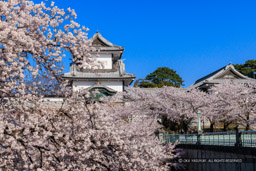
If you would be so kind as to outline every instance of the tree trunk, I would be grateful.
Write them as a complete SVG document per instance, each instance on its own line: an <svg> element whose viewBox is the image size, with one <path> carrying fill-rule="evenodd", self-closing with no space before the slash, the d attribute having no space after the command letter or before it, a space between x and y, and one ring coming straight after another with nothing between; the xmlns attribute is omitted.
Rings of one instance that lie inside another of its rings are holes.
<svg viewBox="0 0 256 171"><path fill-rule="evenodd" d="M213 132L215 122L214 124L214 122L210 122L210 132Z"/></svg>
<svg viewBox="0 0 256 171"><path fill-rule="evenodd" d="M188 130L188 124L187 123L183 121L183 122L182 126L185 134L187 134Z"/></svg>
<svg viewBox="0 0 256 171"><path fill-rule="evenodd" d="M225 133L228 129L229 123L225 122L224 121L224 126L223 130Z"/></svg>
<svg viewBox="0 0 256 171"><path fill-rule="evenodd" d="M249 126L248 122L246 124L246 129L245 127L246 131L250 130L250 124ZM249 122L250 117L250 113L248 111L247 116L247 122L248 120Z"/></svg>
<svg viewBox="0 0 256 171"><path fill-rule="evenodd" d="M246 124L246 128L245 129L246 131L250 130L250 125L248 124Z"/></svg>

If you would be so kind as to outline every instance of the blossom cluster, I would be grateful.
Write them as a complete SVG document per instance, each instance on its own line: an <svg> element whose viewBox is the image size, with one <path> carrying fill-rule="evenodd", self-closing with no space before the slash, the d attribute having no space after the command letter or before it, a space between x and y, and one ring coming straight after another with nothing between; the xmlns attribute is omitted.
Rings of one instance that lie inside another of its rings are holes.
<svg viewBox="0 0 256 171"><path fill-rule="evenodd" d="M230 124L243 126L247 130L255 129L256 123L255 125L256 97L256 84L250 83L236 83L226 80L222 84L218 84L211 87L210 86L207 92L201 90L197 88L192 89L188 89L169 87L151 89L129 88L128 93L124 93L124 97L129 101L129 106L127 111L122 111L126 115L132 117L133 114L149 115L157 117L165 115L168 120L178 124L186 133L191 122L198 119L198 115L197 114L200 109L201 113L201 120L209 121L211 129L212 130L215 124L224 123L224 129L225 131Z"/></svg>
<svg viewBox="0 0 256 171"><path fill-rule="evenodd" d="M53 2L50 6L43 2L36 4L32 1L26 0L12 0L8 1L0 1L0 69L1 92L3 96L14 94L17 96L22 96L28 91L35 90L34 86L41 83L35 80L31 87L24 84L24 80L32 80L39 75L46 75L52 80L56 79L58 82L62 82L61 77L61 72L64 68L61 63L62 59L67 54L72 55L74 63L83 68L96 68L100 66L89 53L94 50L91 46L91 42L87 39L87 33L82 30L87 30L84 26L82 27L74 21L76 17L75 11L70 9L66 11L57 7Z"/></svg>
<svg viewBox="0 0 256 171"><path fill-rule="evenodd" d="M93 49L85 31L89 31L84 26L80 26L75 20L77 16L74 10L69 8L66 10L60 9L51 2L47 5L48 1L37 4L29 0L9 0L0 2L0 121L0 170L135 170L166 170L175 165L173 160L181 155L172 144L163 145L157 138L154 133L158 127L155 118L149 118L143 121L128 122L122 113L117 112L124 106L105 103L88 103L88 92L72 92L66 81L62 79L61 74L63 67L61 61L68 54L72 56L74 62L78 67L91 69L100 67L91 55ZM45 103L42 95L47 95L54 93L63 96L60 104Z"/></svg>

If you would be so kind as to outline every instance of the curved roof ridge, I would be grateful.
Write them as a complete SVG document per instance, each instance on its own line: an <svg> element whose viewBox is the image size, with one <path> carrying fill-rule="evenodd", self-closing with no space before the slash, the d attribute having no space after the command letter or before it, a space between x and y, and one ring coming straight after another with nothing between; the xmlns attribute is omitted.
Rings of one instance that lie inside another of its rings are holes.
<svg viewBox="0 0 256 171"><path fill-rule="evenodd" d="M120 46L115 45L106 39L97 31L93 36L93 38L92 36L89 40L93 41L92 42L97 39L97 38L105 44L109 46L110 47L122 47Z"/></svg>
<svg viewBox="0 0 256 171"><path fill-rule="evenodd" d="M219 77L224 75L229 71L233 72L233 74L234 74L241 78L242 79L244 79L252 81L256 81L256 80L248 77L244 75L235 69L235 68L230 62L229 64L209 74L197 80L190 86L187 88L191 88L195 87L200 86L200 85L210 81L210 82Z"/></svg>
<svg viewBox="0 0 256 171"><path fill-rule="evenodd" d="M247 77L235 69L235 68L232 64L228 64L230 65L225 66L224 72L220 73L213 77L213 79L223 75L229 71L233 71L234 73L235 74L236 74L240 77L244 79L252 79L248 77Z"/></svg>

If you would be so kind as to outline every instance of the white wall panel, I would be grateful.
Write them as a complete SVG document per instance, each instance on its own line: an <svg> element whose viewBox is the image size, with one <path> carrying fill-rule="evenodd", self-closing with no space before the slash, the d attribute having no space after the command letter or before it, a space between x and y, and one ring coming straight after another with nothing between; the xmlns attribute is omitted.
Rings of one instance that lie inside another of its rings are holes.
<svg viewBox="0 0 256 171"><path fill-rule="evenodd" d="M103 70L104 69L112 69L112 55L110 54L100 54L98 55L93 55L94 58L95 56L97 60L101 62L103 62L104 66Z"/></svg>
<svg viewBox="0 0 256 171"><path fill-rule="evenodd" d="M73 90L75 91L88 88L96 84L98 82L94 81L73 81ZM104 82L100 82L100 84L108 87L116 91L121 92L123 91L123 82L121 81L102 81Z"/></svg>

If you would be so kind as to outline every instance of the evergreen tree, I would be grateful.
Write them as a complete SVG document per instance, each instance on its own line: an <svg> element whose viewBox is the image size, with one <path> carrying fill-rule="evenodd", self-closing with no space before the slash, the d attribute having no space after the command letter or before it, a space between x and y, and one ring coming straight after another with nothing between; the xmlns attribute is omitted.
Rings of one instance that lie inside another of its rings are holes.
<svg viewBox="0 0 256 171"><path fill-rule="evenodd" d="M251 78L256 78L256 74L254 74L256 71L256 60L248 60L244 63L246 64L238 64L234 65L234 66L238 71L244 75L245 75Z"/></svg>
<svg viewBox="0 0 256 171"><path fill-rule="evenodd" d="M159 88L164 86L168 86L177 87L183 86L183 82L184 82L180 76L173 70L167 67L158 67L154 72L147 75L145 79L139 79L135 82L134 86L136 87L147 88L153 88L157 87Z"/></svg>

